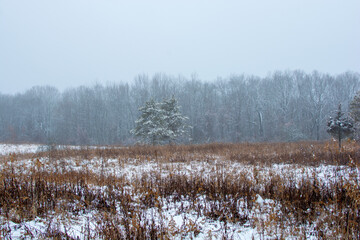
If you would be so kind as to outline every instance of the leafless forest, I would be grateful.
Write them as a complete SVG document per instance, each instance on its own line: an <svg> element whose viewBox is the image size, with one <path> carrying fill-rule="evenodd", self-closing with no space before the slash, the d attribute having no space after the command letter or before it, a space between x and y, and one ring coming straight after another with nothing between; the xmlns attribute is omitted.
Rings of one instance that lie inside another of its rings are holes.
<svg viewBox="0 0 360 240"><path fill-rule="evenodd" d="M349 103L360 88L360 77L358 73L348 72L336 76L318 72L308 73L300 71L276 72L264 78L254 76L238 75L210 82L198 79L195 75L190 79L159 74L153 76L139 75L132 84L118 83L104 85L82 86L61 91L49 86L40 86L34 87L25 92L14 95L0 94L0 142L26 142L72 144L133 144L137 140L129 133L139 115L138 108L151 98L159 101L173 96L178 100L183 115L189 117L188 125L192 127L188 135L178 141L184 143L281 141L318 140L329 138L325 130L328 117L336 110L339 103L343 104L343 110L346 111Z"/></svg>

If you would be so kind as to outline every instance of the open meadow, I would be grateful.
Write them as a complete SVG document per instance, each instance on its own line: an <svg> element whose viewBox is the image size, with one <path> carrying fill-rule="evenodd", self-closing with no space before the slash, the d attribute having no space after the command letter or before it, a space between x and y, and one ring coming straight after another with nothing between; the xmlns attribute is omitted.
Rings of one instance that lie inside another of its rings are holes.
<svg viewBox="0 0 360 240"><path fill-rule="evenodd" d="M360 239L360 152L358 143L346 142L340 152L336 142L299 142L295 143L259 143L188 145L184 146L80 147L67 146L48 148L36 145L18 145L0 144L0 238L9 239L161 239Z"/></svg>

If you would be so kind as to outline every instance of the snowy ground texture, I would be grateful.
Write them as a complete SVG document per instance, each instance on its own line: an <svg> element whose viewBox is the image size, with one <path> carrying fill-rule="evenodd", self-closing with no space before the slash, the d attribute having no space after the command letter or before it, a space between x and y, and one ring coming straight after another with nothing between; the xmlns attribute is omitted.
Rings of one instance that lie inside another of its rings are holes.
<svg viewBox="0 0 360 240"><path fill-rule="evenodd" d="M93 147L89 150L72 147L53 152L45 152L37 145L20 145L0 144L0 152L2 156L0 168L2 175L2 194L10 194L15 204L20 204L15 206L5 200L1 203L0 229L1 237L8 239L38 238L109 239L113 238L164 239L290 239L352 238L359 235L359 210L350 213L349 208L356 208L360 205L359 185L360 175L357 161L350 153L348 164L322 164L274 163L266 164L259 162L251 164L229 159L228 154L198 153L181 154L162 149L161 155L157 151L144 154L119 152L114 151L109 154ZM353 224L347 223L346 229L353 229L346 232L337 222L345 217L352 218ZM22 182L30 183L31 194L20 195L21 190L30 186ZM38 153L35 157L21 154ZM39 194L35 192L38 188L45 193ZM14 178L18 180L17 184L10 183ZM9 187L13 189L11 193L5 192ZM273 153L274 157L279 153Z"/></svg>
<svg viewBox="0 0 360 240"><path fill-rule="evenodd" d="M20 154L31 153L35 153L41 149L41 145L33 144L23 144L19 145L11 144L0 144L0 155L7 155L13 153Z"/></svg>

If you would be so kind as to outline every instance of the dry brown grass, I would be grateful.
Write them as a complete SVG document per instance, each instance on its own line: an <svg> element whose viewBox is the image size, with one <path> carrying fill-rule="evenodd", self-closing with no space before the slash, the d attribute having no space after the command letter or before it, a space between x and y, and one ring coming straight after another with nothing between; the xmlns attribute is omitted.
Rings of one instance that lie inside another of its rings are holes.
<svg viewBox="0 0 360 240"><path fill-rule="evenodd" d="M116 239L171 239L175 236L195 237L202 231L198 223L188 220L181 229L176 226L162 214L164 207L178 204L178 212L188 212L224 223L223 239L231 239L232 235L226 231L227 224L249 224L258 229L260 237L271 236L275 239L290 237L305 238L311 234L320 239L340 238L349 239L360 238L360 202L359 173L360 156L359 145L349 141L340 152L335 143L301 142L299 143L261 143L196 145L182 146L137 146L125 148L90 149L52 151L37 154L13 155L2 157L2 168L0 178L0 215L13 222L18 223L38 218L51 219L54 215L68 213L73 216L95 211L93 222L97 226L95 230L84 229L83 236L87 238ZM150 172L140 173L130 180L125 176L99 174L88 170L74 171L65 170L49 172L42 165L40 158L45 158L58 164L64 159L105 159L99 166L104 165L107 159L118 159L118 165L125 165L131 159L136 159L138 165L154 160L159 168ZM294 176L270 169L265 175L263 169L267 166L284 163L292 165L294 171L308 166L333 165L338 167L345 166L350 172L348 177L337 176L334 181L325 182L316 174L299 179ZM211 163L213 170L207 173L197 172L189 174L173 169L173 163L182 163L187 164L194 161ZM71 235L49 224L46 237L63 239ZM31 167L25 171L18 171L18 162L23 159L33 159ZM248 171L228 169L227 161L248 166ZM265 207L256 201L259 196L270 201ZM157 215L149 218L148 209L156 209ZM0 232L5 238L11 235L3 227Z"/></svg>
<svg viewBox="0 0 360 240"><path fill-rule="evenodd" d="M184 162L198 158L205 161L204 156L207 157L214 155L223 157L229 160L249 164L293 163L307 165L331 164L336 165L338 164L345 165L349 162L349 156L358 163L360 156L359 145L355 142L349 141L343 147L340 152L336 142L304 142L282 143L243 143L239 144L221 143L216 143L200 145L176 145L156 146L140 145L129 147L115 147L97 148L97 149L85 147L78 149L65 148L64 150L55 150L47 152L41 152L34 154L24 154L20 156L23 158L35 158L48 157L52 159L57 159L75 157L80 157L83 159L91 159L95 157L102 158L120 158L125 160L129 159L148 160L153 159L162 160L165 162ZM1 156L3 161L7 156Z"/></svg>

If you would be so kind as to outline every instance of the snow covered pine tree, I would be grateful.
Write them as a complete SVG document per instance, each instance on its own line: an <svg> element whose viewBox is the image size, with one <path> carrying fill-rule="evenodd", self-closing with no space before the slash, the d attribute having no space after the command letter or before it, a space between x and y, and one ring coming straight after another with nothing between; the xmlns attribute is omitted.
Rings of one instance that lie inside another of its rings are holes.
<svg viewBox="0 0 360 240"><path fill-rule="evenodd" d="M341 149L341 140L352 136L354 132L354 129L352 121L348 118L343 116L345 115L344 114L341 109L341 104L339 104L337 115L335 118L330 117L330 121L329 119L327 126L328 126L327 132L331 135L336 139L338 140L339 146L340 151Z"/></svg>
<svg viewBox="0 0 360 240"><path fill-rule="evenodd" d="M136 127L130 132L138 137L142 137L142 142L149 144L155 145L160 143L163 139L166 131L164 120L164 115L161 108L160 108L158 102L157 104L152 98L150 101L146 102L144 106L139 109L142 113L139 119L135 121Z"/></svg>
<svg viewBox="0 0 360 240"><path fill-rule="evenodd" d="M188 119L188 117L183 116L180 112L180 108L179 108L177 100L173 96L171 99L165 100L161 103L161 109L162 109L165 116L164 117L167 129L166 140L170 143L174 141L179 137L183 135L187 132L186 130L189 126L185 123Z"/></svg>
<svg viewBox="0 0 360 240"><path fill-rule="evenodd" d="M152 145L163 144L167 142L170 143L180 136L184 134L187 126L185 122L188 118L181 115L178 104L175 98L173 96L171 99L165 100L159 104L152 99L144 104L146 105L139 109L142 113L139 119L135 121L136 127L130 131L136 136L141 138L143 143L152 144Z"/></svg>

